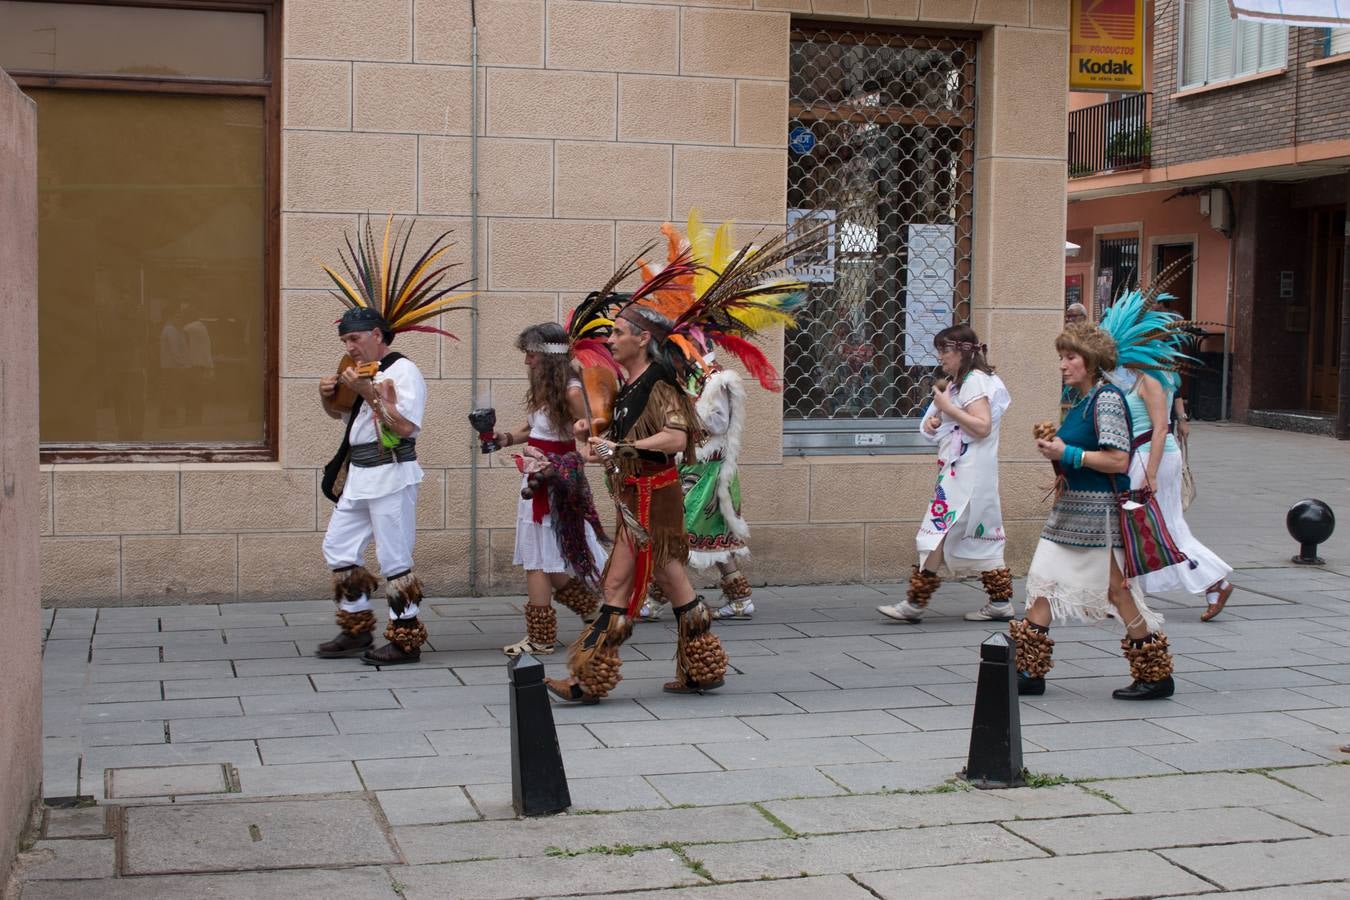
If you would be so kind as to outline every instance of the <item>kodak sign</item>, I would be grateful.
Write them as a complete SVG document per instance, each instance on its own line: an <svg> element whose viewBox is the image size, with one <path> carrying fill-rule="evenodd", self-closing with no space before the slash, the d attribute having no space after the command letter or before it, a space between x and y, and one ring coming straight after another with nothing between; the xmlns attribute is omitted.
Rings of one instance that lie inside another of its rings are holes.
<svg viewBox="0 0 1350 900"><path fill-rule="evenodd" d="M1143 0L1070 0L1071 12L1069 88L1080 91L1144 91L1144 15Z"/></svg>

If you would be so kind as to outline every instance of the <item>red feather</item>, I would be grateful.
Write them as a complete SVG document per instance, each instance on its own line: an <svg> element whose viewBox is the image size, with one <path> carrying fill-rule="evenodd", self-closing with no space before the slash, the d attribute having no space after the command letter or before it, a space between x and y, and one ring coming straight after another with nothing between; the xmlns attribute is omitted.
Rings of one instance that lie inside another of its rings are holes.
<svg viewBox="0 0 1350 900"><path fill-rule="evenodd" d="M777 371L764 354L755 344L743 338L727 333L717 333L710 336L715 344L736 356L746 368L749 374L757 379L765 389L776 392L781 391L782 386Z"/></svg>
<svg viewBox="0 0 1350 900"><path fill-rule="evenodd" d="M608 347L603 341L593 338L586 338L575 341L572 346L572 356L582 368L602 367L613 371L616 375L620 373L619 367L615 361Z"/></svg>

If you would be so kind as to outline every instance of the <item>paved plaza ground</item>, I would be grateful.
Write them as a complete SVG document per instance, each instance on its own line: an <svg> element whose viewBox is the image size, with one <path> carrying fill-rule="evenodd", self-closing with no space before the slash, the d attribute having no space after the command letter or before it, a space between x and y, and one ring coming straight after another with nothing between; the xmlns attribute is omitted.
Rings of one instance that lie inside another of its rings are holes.
<svg viewBox="0 0 1350 900"><path fill-rule="evenodd" d="M67 898L502 898L609 895L661 898L1145 897L1239 892L1249 898L1350 897L1350 705L1350 521L1322 549L1327 567L1294 568L1283 516L1291 501L1311 494L1350 516L1350 446L1324 438L1215 424L1197 427L1193 442L1200 495L1189 516L1197 534L1237 567L1238 592L1218 620L1200 624L1198 598L1159 596L1176 659L1178 693L1169 701L1123 703L1109 693L1129 681L1116 627L1056 627L1056 662L1046 695L1021 702L1024 759L1037 787L984 792L953 781L967 755L979 642L997 628L960 619L983 602L977 585L944 585L922 625L891 623L873 610L903 593L897 584L760 588L754 621L718 625L735 668L722 691L701 698L664 695L659 686L672 675L673 623L640 624L623 650L625 679L612 698L594 707L553 707L574 803L572 815L521 821L512 816L505 660L497 648L521 636L520 598L437 599L425 606L431 646L420 665L379 671L354 660L315 660L312 646L333 634L330 600L47 611L44 655L47 798L88 798L48 810L10 888L24 900ZM561 653L545 658L552 675L563 673ZM559 617L567 641L577 622Z"/></svg>

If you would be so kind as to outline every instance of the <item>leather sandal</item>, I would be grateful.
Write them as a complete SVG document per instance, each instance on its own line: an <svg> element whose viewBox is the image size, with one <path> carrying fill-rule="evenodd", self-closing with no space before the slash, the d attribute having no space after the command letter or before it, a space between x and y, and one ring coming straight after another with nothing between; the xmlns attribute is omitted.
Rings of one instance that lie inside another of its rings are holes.
<svg viewBox="0 0 1350 900"><path fill-rule="evenodd" d="M600 698L594 695L588 694L582 690L579 684L570 683L557 679L545 679L545 686L554 697L563 702L578 702L584 705L593 705L598 704Z"/></svg>
<svg viewBox="0 0 1350 900"><path fill-rule="evenodd" d="M705 685L682 681L673 681L665 683L662 688L664 692L675 694L702 694L723 687L726 682L723 678Z"/></svg>
<svg viewBox="0 0 1350 900"><path fill-rule="evenodd" d="M1208 622L1217 616L1224 608L1234 589L1233 583L1225 581L1223 586L1218 591L1218 599L1207 605L1200 618L1201 622Z"/></svg>

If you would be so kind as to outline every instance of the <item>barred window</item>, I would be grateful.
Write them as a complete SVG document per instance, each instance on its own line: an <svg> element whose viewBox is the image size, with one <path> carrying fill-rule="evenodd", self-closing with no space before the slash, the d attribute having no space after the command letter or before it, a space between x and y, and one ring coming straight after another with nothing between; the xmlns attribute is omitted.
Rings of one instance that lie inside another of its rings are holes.
<svg viewBox="0 0 1350 900"><path fill-rule="evenodd" d="M784 448L787 453L899 453L921 445L916 426L928 398L937 360L931 339L941 328L969 320L975 108L975 38L967 36L919 34L797 22L792 32L788 180L789 227L828 222L833 235L828 247L805 266L810 295L798 328L787 335L784 381Z"/></svg>

